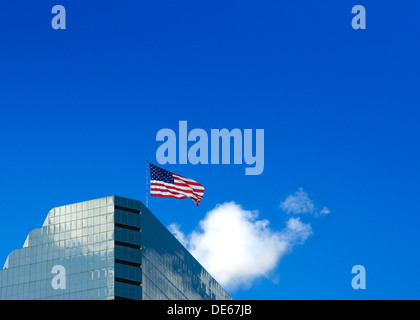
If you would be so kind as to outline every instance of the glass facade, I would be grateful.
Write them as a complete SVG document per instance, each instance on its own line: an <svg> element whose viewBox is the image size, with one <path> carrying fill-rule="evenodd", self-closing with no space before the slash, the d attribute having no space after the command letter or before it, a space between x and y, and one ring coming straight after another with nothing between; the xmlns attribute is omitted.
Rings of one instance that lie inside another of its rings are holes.
<svg viewBox="0 0 420 320"><path fill-rule="evenodd" d="M42 227L31 231L26 240L23 248L13 251L7 259L4 267L0 272L0 299L76 299L80 300L117 299L232 299L225 291L157 219L141 202L117 196L103 198L55 208L50 211Z"/></svg>
<svg viewBox="0 0 420 320"><path fill-rule="evenodd" d="M142 222L143 244L142 249L143 289L143 299L157 299L161 300L166 299L209 299L213 300L218 299L232 299L225 291L183 246L158 220L147 208L142 215Z"/></svg>

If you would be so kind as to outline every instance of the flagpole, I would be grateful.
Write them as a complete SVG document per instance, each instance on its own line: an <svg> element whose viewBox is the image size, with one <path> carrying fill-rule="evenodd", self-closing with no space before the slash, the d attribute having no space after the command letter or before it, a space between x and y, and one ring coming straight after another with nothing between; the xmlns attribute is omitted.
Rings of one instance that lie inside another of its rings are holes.
<svg viewBox="0 0 420 320"><path fill-rule="evenodd" d="M148 208L149 189L149 162L150 161L146 160L146 207Z"/></svg>

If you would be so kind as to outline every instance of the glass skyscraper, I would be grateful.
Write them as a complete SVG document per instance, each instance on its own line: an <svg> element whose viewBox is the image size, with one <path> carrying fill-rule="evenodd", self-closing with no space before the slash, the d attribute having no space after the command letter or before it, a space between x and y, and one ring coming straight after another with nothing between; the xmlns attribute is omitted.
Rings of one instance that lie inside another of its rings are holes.
<svg viewBox="0 0 420 320"><path fill-rule="evenodd" d="M117 196L110 196L103 198L54 208L49 213L42 227L31 231L26 240L23 248L15 250L9 255L3 268L0 272L0 299L91 299L95 300L110 299L162 300L167 299L232 299L229 295L141 202Z"/></svg>

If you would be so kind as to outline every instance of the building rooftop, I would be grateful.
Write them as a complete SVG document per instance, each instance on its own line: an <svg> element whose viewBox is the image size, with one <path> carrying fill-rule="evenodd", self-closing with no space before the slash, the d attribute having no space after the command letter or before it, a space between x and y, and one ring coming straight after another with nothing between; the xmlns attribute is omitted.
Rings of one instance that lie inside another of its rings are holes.
<svg viewBox="0 0 420 320"><path fill-rule="evenodd" d="M49 212L42 227L30 231L23 247L10 253L0 274L0 299L134 299L138 300L187 299L232 299L229 295L151 212L142 202L118 196L110 196L102 198L58 207Z"/></svg>

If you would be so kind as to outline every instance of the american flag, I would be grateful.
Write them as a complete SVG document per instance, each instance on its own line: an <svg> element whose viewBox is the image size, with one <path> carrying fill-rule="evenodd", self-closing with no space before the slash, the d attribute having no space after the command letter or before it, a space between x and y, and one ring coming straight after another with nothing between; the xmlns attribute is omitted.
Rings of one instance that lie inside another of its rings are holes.
<svg viewBox="0 0 420 320"><path fill-rule="evenodd" d="M203 197L205 187L193 180L168 171L161 168L150 163L150 195L153 196L182 199L187 198L191 198L198 206L200 201Z"/></svg>

